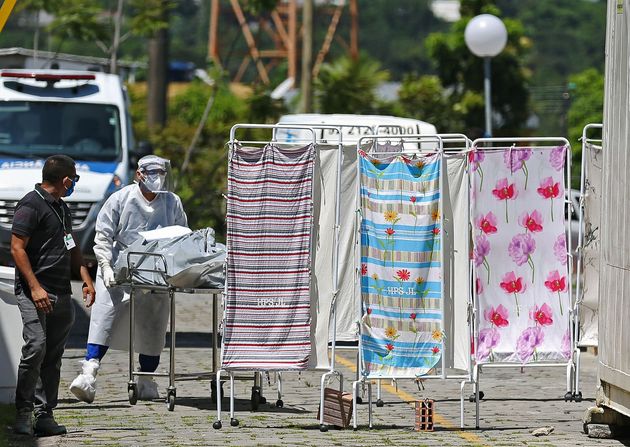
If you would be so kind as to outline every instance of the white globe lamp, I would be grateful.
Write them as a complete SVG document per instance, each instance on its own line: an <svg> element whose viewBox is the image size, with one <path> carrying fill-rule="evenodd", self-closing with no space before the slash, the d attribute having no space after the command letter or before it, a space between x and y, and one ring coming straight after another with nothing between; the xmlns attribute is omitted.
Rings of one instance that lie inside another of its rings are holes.
<svg viewBox="0 0 630 447"><path fill-rule="evenodd" d="M481 14L470 20L466 27L464 36L466 44L470 51L475 55L484 59L484 92L486 131L486 137L492 136L491 111L491 72L490 59L496 56L504 49L507 42L507 31L505 25L498 17L488 14Z"/></svg>

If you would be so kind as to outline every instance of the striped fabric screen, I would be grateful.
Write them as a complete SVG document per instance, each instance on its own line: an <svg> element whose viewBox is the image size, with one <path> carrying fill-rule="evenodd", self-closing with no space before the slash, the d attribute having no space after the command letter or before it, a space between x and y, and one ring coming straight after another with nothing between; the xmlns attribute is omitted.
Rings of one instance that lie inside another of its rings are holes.
<svg viewBox="0 0 630 447"><path fill-rule="evenodd" d="M237 145L232 148L228 172L227 231L228 262L225 324L222 366L228 369L304 369L308 364L311 346L310 337L310 292L312 212L313 208L312 187L315 150L313 145L290 149L269 145L262 148L245 148Z"/></svg>
<svg viewBox="0 0 630 447"><path fill-rule="evenodd" d="M411 159L401 156L378 160L360 152L360 193L362 218L361 233L361 295L362 299L361 346L364 373L372 377L411 377L424 375L436 365L441 356L443 334L441 304L442 299L440 249L440 218L439 213L441 156L437 155L419 157Z"/></svg>

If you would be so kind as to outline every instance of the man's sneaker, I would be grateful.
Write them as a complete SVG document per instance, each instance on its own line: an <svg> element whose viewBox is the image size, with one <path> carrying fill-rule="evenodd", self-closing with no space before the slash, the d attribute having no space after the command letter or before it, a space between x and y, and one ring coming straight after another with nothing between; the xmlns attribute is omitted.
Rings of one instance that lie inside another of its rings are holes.
<svg viewBox="0 0 630 447"><path fill-rule="evenodd" d="M138 393L138 400L150 400L159 399L159 395L157 383L149 376L139 376L137 381Z"/></svg>
<svg viewBox="0 0 630 447"><path fill-rule="evenodd" d="M36 419L33 425L34 434L39 437L52 436L63 435L67 433L66 427L62 425L57 424L53 417L48 415L42 415Z"/></svg>
<svg viewBox="0 0 630 447"><path fill-rule="evenodd" d="M22 410L17 412L15 421L13 425L13 433L20 435L33 435L32 412L29 410Z"/></svg>

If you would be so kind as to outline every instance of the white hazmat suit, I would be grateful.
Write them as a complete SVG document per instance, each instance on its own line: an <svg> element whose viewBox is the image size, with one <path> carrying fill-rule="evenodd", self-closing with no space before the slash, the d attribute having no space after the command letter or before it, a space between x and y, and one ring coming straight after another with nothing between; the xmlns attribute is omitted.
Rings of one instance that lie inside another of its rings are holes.
<svg viewBox="0 0 630 447"><path fill-rule="evenodd" d="M95 393L95 378L100 365L100 360L108 348L127 350L129 346L129 290L115 284L113 268L120 253L140 237L138 233L174 225L187 226L187 218L179 197L165 189L168 161L155 156L147 156L138 161L138 175L140 182L125 187L111 195L104 204L97 217L94 253L99 264L95 283L96 299L91 312L88 340L88 353L83 363L83 372L71 383L70 390L81 400L92 403ZM142 355L156 358L155 367L164 346L170 307L167 293L141 292L134 293L135 326L134 339L134 350ZM95 346L104 349L100 355L95 356L89 350ZM139 394L142 395L140 379L149 379L141 376L139 380ZM153 381L150 386L156 387Z"/></svg>
<svg viewBox="0 0 630 447"><path fill-rule="evenodd" d="M97 221L94 251L99 264L96 281L96 301L93 306L90 321L88 343L110 346L114 349L128 349L128 317L129 307L123 301L127 292L121 287L107 287L103 278L113 278L112 267L118 258L118 254L137 239L140 232L173 225L187 226L187 220L180 198L171 192L160 193L150 202L145 198L137 183L126 187L111 196L100 211ZM138 317L135 323L134 350L147 355L160 355L163 348L169 313L169 303L166 294L150 293L138 293L134 299L135 312Z"/></svg>

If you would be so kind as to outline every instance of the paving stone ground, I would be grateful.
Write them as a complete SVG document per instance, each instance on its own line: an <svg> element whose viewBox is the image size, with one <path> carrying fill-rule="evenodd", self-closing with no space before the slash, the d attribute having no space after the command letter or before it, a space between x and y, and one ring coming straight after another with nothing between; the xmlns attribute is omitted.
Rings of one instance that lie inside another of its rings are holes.
<svg viewBox="0 0 630 447"><path fill-rule="evenodd" d="M423 391L410 381L400 381L394 386L387 382L383 388L384 408L374 408L374 428L367 429L367 404L359 405L359 430L332 430L320 433L317 417L321 372L284 373L284 408L275 407L276 396L274 388L264 389L268 401L255 412L250 410L251 380L236 382L238 428L229 426L229 413L223 413L223 429L214 431L212 424L216 419L216 405L210 398L210 383L206 381L183 381L177 383L177 399L174 411L168 411L163 400L130 405L127 396L127 353L114 351L107 354L98 377L98 392L94 404L79 403L68 390L69 384L78 372L87 333L88 314L81 310L63 360L60 402L55 414L58 421L69 427L67 436L37 439L27 439L9 434L10 446L234 446L240 447L281 445L304 446L378 446L382 445L447 446L487 445L492 446L609 446L630 445L629 441L589 439L582 431L581 415L594 401L596 373L596 358L589 354L583 354L582 384L584 402L564 402L565 370L561 368L492 370L484 371L482 386L486 398L481 402L481 430L474 430L474 403L465 402L466 429L459 430L459 381L425 381ZM211 336L211 301L208 297L182 295L177 298L178 347L176 353L178 372L209 371L212 365ZM413 432L414 412L409 403L426 398L435 399L436 427L434 432ZM354 353L347 351L339 353L338 364L346 378L345 389L349 391L354 373ZM530 431L543 426L554 426L554 431L548 436L534 437ZM160 378L158 382L163 394L168 380ZM164 351L162 367L167 367L168 350ZM466 396L472 392L467 385ZM227 409L227 397L222 405Z"/></svg>

